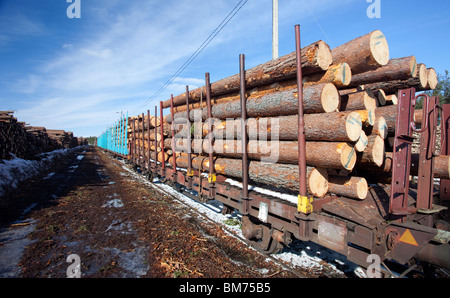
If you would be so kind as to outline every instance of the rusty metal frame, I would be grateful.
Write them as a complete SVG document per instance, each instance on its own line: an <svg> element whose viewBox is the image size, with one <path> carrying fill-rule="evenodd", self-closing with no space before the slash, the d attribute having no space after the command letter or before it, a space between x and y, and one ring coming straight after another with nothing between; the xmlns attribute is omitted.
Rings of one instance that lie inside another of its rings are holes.
<svg viewBox="0 0 450 298"><path fill-rule="evenodd" d="M450 155L450 140L449 135L450 137L450 104L445 104L440 108L442 108L441 127L441 150L440 155ZM450 179L441 179L440 183L440 197L441 201L450 202ZM448 212L450 216L450 211L448 211Z"/></svg>
<svg viewBox="0 0 450 298"><path fill-rule="evenodd" d="M154 164L154 171L157 176L158 173L158 154L157 149L158 147L157 142L158 144L157 132L157 128L156 126L158 114L157 110L157 106L155 106L155 121L154 136L155 140L154 141L155 148L154 153L155 151ZM149 132L150 134L150 129ZM150 144L149 145L150 147Z"/></svg>
<svg viewBox="0 0 450 298"><path fill-rule="evenodd" d="M404 216L411 213L408 210L408 201L409 179L411 163L411 145L413 141L411 123L413 119L412 102L415 97L415 88L410 88L412 89L400 90L398 94L398 105L395 136L394 143L394 147L392 167L392 178L391 191L389 205L389 213L398 216Z"/></svg>
<svg viewBox="0 0 450 298"><path fill-rule="evenodd" d="M175 121L174 116L173 95L174 94L171 94L171 105L170 110L172 122L171 124L171 128L172 140L171 139L172 145L172 152L173 152L172 156L173 166L172 164L173 170L172 178L173 176L174 180L177 175L176 157L175 138L175 130L174 125Z"/></svg>
<svg viewBox="0 0 450 298"><path fill-rule="evenodd" d="M151 164L150 159L151 153L150 146L151 142L150 137L150 110L147 110L147 131L148 129L147 136L147 142L148 146L147 151L147 159L146 157L147 169L150 170L151 168Z"/></svg>
<svg viewBox="0 0 450 298"><path fill-rule="evenodd" d="M164 102L160 101L160 120L161 134L161 138L160 145L161 151L163 155L162 168L161 177L164 177L165 179L166 173L165 161L164 159L165 155L164 140L164 127L163 122L164 124L163 111L163 103ZM156 127L155 128L156 130Z"/></svg>
<svg viewBox="0 0 450 298"><path fill-rule="evenodd" d="M242 161L242 182L243 186L242 191L242 208L241 213L246 216L249 212L250 205L249 198L248 182L249 178L249 171L248 148L248 139L246 125L247 122L246 93L245 62L245 55L241 53L239 57L240 73L240 94L241 116L241 139Z"/></svg>
<svg viewBox="0 0 450 298"><path fill-rule="evenodd" d="M208 145L209 171L208 181L209 193L208 195L212 200L215 196L215 188L216 176L214 162L214 157L213 155L214 151L213 142L213 138L212 125L213 127L212 118L211 90L210 75L209 73L205 73L206 100L207 105L208 129L208 141L209 147Z"/></svg>
<svg viewBox="0 0 450 298"><path fill-rule="evenodd" d="M431 97L427 102L427 107L422 110L428 111L422 121L425 121L425 127L421 129L421 137L419 159L419 163L417 193L416 207L417 207L419 211L423 211L432 209L433 199L434 167L434 162L436 143L436 134L438 110L437 111L438 97Z"/></svg>
<svg viewBox="0 0 450 298"><path fill-rule="evenodd" d="M189 86L186 86L186 113L187 137L187 144L188 164L186 176L187 180L187 187L188 189L192 189L192 182L194 174L194 172L192 168L192 149L191 128L190 114L189 103Z"/></svg>

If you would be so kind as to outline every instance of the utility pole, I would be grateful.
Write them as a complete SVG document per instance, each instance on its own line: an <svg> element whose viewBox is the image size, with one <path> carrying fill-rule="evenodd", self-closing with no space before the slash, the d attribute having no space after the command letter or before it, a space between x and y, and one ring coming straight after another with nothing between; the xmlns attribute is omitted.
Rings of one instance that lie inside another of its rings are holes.
<svg viewBox="0 0 450 298"><path fill-rule="evenodd" d="M273 60L277 59L279 54L278 53L278 0L273 0L273 20L272 48L272 58Z"/></svg>

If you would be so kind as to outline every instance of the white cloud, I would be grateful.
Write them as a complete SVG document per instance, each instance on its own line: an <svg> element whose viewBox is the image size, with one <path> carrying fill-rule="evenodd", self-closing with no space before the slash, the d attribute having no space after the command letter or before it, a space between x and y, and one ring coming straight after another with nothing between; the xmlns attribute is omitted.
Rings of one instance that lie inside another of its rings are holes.
<svg viewBox="0 0 450 298"><path fill-rule="evenodd" d="M177 1L115 1L108 0L82 5L82 19L78 20L83 26L75 26L82 31L68 32L66 40L60 42L50 57L12 84L13 88L34 97L33 101L19 110L22 118L30 123L64 129L69 129L86 135L100 133L99 129L117 119L116 112L136 109L152 96L172 75L195 50L237 3L224 0L211 1L203 0ZM271 49L254 48L254 43L271 38L271 1L249 1L227 26L179 78L176 78L156 100L166 100L172 92L175 96L184 92L186 84L192 89L204 85L204 71L214 71L211 76L221 80L217 73L226 72L230 75L238 72L238 56L235 52L241 47L245 49L252 47L255 53L264 53L270 55ZM292 20L292 15L301 13L299 1L289 0L280 3L280 12L289 15L283 18ZM44 27L35 22L30 22L26 16L23 25L17 29L25 34L43 34ZM321 10L318 5L329 5L329 9L338 6L335 1L325 0L310 5L313 11ZM196 64L204 62L206 56L210 68L199 68ZM264 62L254 55L251 61ZM226 56L228 61L221 60Z"/></svg>

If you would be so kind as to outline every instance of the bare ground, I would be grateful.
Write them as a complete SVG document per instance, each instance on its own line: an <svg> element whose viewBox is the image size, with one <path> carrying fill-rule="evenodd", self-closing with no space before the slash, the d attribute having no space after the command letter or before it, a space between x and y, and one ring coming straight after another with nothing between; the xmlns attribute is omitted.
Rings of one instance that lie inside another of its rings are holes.
<svg viewBox="0 0 450 298"><path fill-rule="evenodd" d="M76 254L80 256L82 277L148 277L152 278L195 277L209 278L272 277L295 277L292 273L271 262L241 241L225 232L220 225L206 221L190 211L188 207L171 198L138 182L122 169L122 164L96 148L90 146L84 153L84 159L80 152L57 164L47 173L23 184L13 197L14 206L2 211L2 226L8 230L12 230L34 224L35 228L28 236L29 243L24 252L19 264L19 277L66 277L69 264L66 260L69 255ZM30 206L34 207L23 216L23 210Z"/></svg>

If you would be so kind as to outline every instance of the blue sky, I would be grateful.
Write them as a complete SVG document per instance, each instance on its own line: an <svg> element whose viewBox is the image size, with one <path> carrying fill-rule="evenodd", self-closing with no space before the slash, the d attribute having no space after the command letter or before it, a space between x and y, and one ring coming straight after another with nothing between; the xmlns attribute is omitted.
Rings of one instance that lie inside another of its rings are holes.
<svg viewBox="0 0 450 298"><path fill-rule="evenodd" d="M69 19L65 12L70 3L63 0L0 0L0 110L14 110L18 119L36 126L72 131L78 136L99 135L109 125L118 119L121 111L135 115L153 109L160 101L183 92L186 84L192 89L204 85L204 72L210 72L212 82L234 74L239 70L238 56L243 52L246 56L246 67L250 68L271 59L271 0L249 0L230 22L180 76L153 101L141 107L182 65L240 0L81 0L81 19ZM294 51L294 24L301 24L302 46L322 39L333 48L376 29L383 31L388 40L391 58L415 55L418 61L436 69L439 74L450 69L449 54L450 0L381 0L381 18L367 18L366 11L370 3L365 0L279 0L280 56Z"/></svg>

